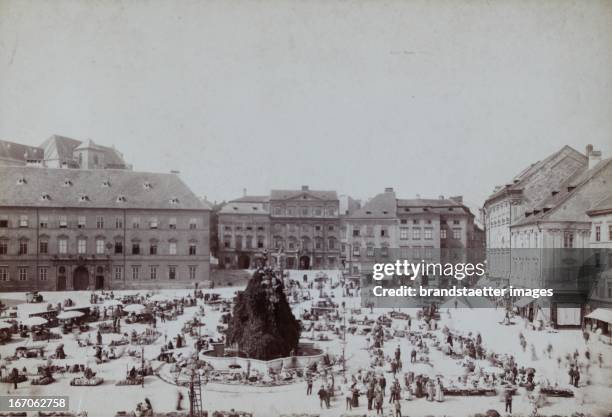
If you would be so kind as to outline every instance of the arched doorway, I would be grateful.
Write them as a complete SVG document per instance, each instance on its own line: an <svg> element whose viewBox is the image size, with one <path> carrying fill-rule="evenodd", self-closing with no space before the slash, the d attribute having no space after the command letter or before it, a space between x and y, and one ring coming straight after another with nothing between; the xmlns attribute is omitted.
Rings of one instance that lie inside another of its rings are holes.
<svg viewBox="0 0 612 417"><path fill-rule="evenodd" d="M238 268L241 269L248 269L250 265L250 259L248 255L243 255L245 254L238 256Z"/></svg>
<svg viewBox="0 0 612 417"><path fill-rule="evenodd" d="M104 268L102 267L97 267L96 269L95 284L95 289L98 290L104 289Z"/></svg>
<svg viewBox="0 0 612 417"><path fill-rule="evenodd" d="M87 268L83 266L79 266L81 267L76 268L73 274L73 290L87 290L89 286L89 274Z"/></svg>
<svg viewBox="0 0 612 417"><path fill-rule="evenodd" d="M306 269L304 270L310 269L310 257L305 255L303 256L301 256L299 260L300 269Z"/></svg>

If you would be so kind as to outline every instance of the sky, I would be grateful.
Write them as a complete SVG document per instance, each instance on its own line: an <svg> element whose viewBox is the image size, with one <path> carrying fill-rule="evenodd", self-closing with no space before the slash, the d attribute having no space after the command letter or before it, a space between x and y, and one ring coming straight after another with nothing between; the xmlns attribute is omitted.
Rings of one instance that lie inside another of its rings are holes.
<svg viewBox="0 0 612 417"><path fill-rule="evenodd" d="M480 205L496 185L508 183L519 171L568 144L581 152L589 142L610 158L612 151L612 1L541 0L537 1L340 1L336 0L202 1L16 1L0 0L0 138L37 146L53 133L117 147L136 170L162 172L177 170L194 192L216 202L250 194L267 194L270 189L299 188L332 189L364 200L392 186L401 198L461 195L472 205Z"/></svg>

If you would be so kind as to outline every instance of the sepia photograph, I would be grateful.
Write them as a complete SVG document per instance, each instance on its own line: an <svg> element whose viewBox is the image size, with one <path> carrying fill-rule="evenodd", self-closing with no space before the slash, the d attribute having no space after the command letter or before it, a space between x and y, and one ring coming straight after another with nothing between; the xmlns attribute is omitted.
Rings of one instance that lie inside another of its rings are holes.
<svg viewBox="0 0 612 417"><path fill-rule="evenodd" d="M0 417L612 417L612 0L53 0L0 0Z"/></svg>

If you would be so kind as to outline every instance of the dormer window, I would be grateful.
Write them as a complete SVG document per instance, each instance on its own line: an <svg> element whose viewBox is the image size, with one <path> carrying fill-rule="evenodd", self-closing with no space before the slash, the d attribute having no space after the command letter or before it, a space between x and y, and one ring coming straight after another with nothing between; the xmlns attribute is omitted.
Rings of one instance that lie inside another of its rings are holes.
<svg viewBox="0 0 612 417"><path fill-rule="evenodd" d="M143 185L144 189L147 190L151 190L152 188L152 184L149 182L145 182Z"/></svg>
<svg viewBox="0 0 612 417"><path fill-rule="evenodd" d="M90 201L90 198L86 195L81 195L79 198L79 202L86 202Z"/></svg>
<svg viewBox="0 0 612 417"><path fill-rule="evenodd" d="M179 202L180 202L178 198L174 197L175 198L171 198L170 201L171 204L179 204Z"/></svg>
<svg viewBox="0 0 612 417"><path fill-rule="evenodd" d="M68 187L72 186L73 184L73 182L69 179L65 179L63 185L63 186Z"/></svg>
<svg viewBox="0 0 612 417"><path fill-rule="evenodd" d="M41 200L45 201L49 201L51 199L49 194L48 193L45 193L41 194Z"/></svg>
<svg viewBox="0 0 612 417"><path fill-rule="evenodd" d="M111 187L111 183L110 180L105 180L104 182L103 180L102 186L107 188Z"/></svg>
<svg viewBox="0 0 612 417"><path fill-rule="evenodd" d="M121 203L125 203L127 200L125 196L121 195L117 197L117 202Z"/></svg>
<svg viewBox="0 0 612 417"><path fill-rule="evenodd" d="M19 185L23 185L27 184L27 181L25 177L20 177L19 179L18 177L17 184Z"/></svg>

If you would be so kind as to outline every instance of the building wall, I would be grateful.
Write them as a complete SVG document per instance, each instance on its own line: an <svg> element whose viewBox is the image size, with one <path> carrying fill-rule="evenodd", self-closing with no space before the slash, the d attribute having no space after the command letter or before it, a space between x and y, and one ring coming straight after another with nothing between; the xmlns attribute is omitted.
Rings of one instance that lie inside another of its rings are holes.
<svg viewBox="0 0 612 417"><path fill-rule="evenodd" d="M162 210L51 208L26 208L0 207L0 221L7 220L8 224L0 223L0 242L6 244L7 254L0 254L0 287L2 291L12 291L74 289L75 275L86 269L88 277L87 289L100 288L163 287L179 287L209 280L209 212L205 210ZM20 243L27 243L27 254L19 254ZM66 241L66 253L60 252L60 241ZM79 241L86 241L83 253L79 252ZM115 243L122 245L122 253L115 253ZM21 216L27 216L27 225L20 226ZM47 242L47 253L42 252L41 242ZM157 246L157 254L150 254L152 244ZM176 273L173 280L168 276L173 267ZM157 219L157 228L152 228L152 219ZM176 254L169 253L176 244ZM192 218L196 228L190 226ZM27 276L23 276L23 270L27 271ZM103 223L98 222L99 218L103 219ZM152 276L152 267L156 273Z"/></svg>
<svg viewBox="0 0 612 417"><path fill-rule="evenodd" d="M221 268L242 268L253 267L256 256L260 255L265 249L271 248L270 235L270 220L268 214L243 214L219 213L218 227L219 245L219 260Z"/></svg>
<svg viewBox="0 0 612 417"><path fill-rule="evenodd" d="M556 190L575 173L587 167L587 158L570 148L565 148L543 164L514 187L513 184L509 184L493 198L486 201L484 205L484 214L488 269L489 276L494 279L509 279L511 266L511 236L510 227L529 209L534 207L545 199L549 197L552 191Z"/></svg>
<svg viewBox="0 0 612 417"><path fill-rule="evenodd" d="M612 308L612 211L611 213L590 216L592 222L591 225L590 240L589 244L592 249L599 249L603 251L599 256L599 260L604 266L604 270L599 277L598 281L591 294L590 306L591 310L598 307Z"/></svg>
<svg viewBox="0 0 612 417"><path fill-rule="evenodd" d="M322 200L314 198L298 198L286 200L271 200L270 205L270 227L271 239L274 249L283 248L285 255L285 268L290 269L302 269L306 267L318 269L332 269L339 268L341 251L339 207L339 200Z"/></svg>
<svg viewBox="0 0 612 417"><path fill-rule="evenodd" d="M398 257L397 249L399 246L399 230L397 226L398 220L393 218L391 219L359 219L351 218L346 220L346 238L347 246L345 246L346 252L346 263L349 273L353 275L362 274L369 274L372 272L374 263L383 262L394 262Z"/></svg>

